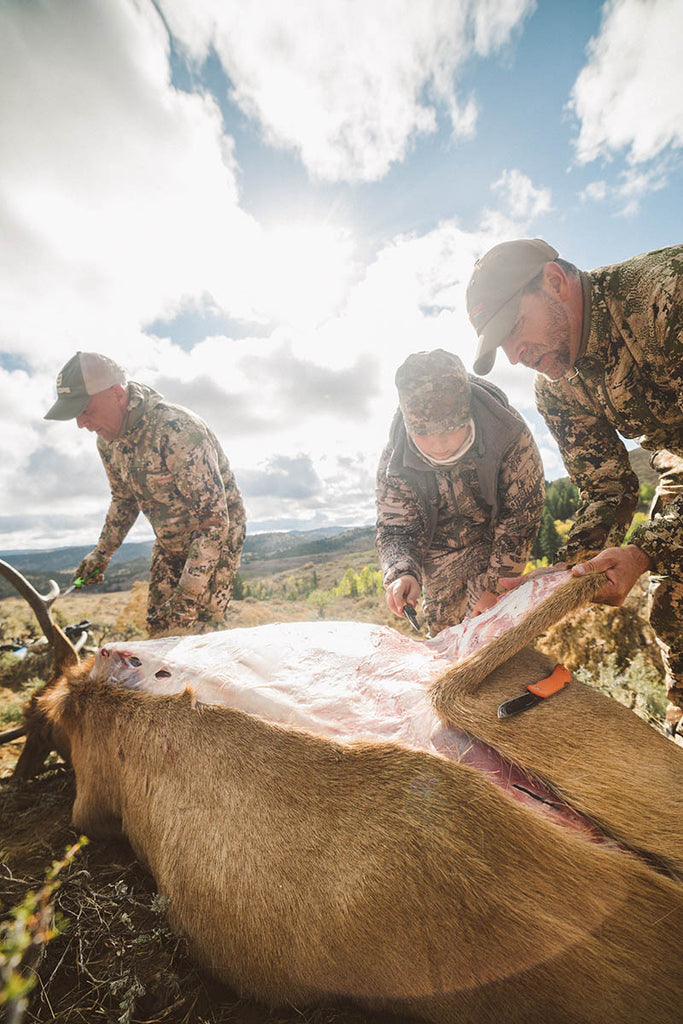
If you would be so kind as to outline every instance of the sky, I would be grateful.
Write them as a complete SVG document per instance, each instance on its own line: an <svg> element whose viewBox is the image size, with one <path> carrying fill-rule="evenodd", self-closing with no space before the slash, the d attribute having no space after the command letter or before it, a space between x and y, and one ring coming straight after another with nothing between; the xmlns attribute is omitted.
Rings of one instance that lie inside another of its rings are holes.
<svg viewBox="0 0 683 1024"><path fill-rule="evenodd" d="M244 496L250 531L366 526L374 521L374 474L396 404L394 372L410 352L441 347L457 353L471 371L476 338L465 313L464 294L474 261L493 244L516 237L542 237L583 270L682 240L683 130L683 3L672 0L295 0L0 0L0 549L5 551L95 543L108 505L108 487L92 435L70 422L45 421L59 368L78 350L106 352L138 380L202 416L219 437ZM534 409L532 373L499 355L492 377L532 426L550 480L565 474L558 451ZM152 532L141 516L128 539L145 540Z"/></svg>

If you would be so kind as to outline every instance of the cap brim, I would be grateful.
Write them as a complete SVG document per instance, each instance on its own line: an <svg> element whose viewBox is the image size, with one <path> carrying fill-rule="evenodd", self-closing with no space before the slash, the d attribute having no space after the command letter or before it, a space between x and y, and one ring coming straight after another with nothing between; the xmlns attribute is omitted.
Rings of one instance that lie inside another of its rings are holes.
<svg viewBox="0 0 683 1024"><path fill-rule="evenodd" d="M495 363L496 355L496 351L495 347L492 351L477 355L473 364L473 371L476 376L485 376L492 370Z"/></svg>
<svg viewBox="0 0 683 1024"><path fill-rule="evenodd" d="M88 404L92 396L87 395L83 396L61 396L44 416L43 419L60 420L64 421L75 418L83 412Z"/></svg>
<svg viewBox="0 0 683 1024"><path fill-rule="evenodd" d="M522 292L518 292L489 319L479 337L479 343L473 365L474 373L482 376L488 374L494 366L497 348L505 341L512 331L518 316Z"/></svg>

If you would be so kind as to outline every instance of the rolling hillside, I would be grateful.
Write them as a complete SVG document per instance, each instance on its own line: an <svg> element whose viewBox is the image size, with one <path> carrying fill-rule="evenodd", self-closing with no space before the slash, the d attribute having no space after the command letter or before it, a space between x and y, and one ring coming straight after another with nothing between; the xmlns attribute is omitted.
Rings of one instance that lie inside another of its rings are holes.
<svg viewBox="0 0 683 1024"><path fill-rule="evenodd" d="M366 551L374 548L374 527L365 527L342 531L332 528L310 531L270 532L246 537L240 572L245 579L286 571L293 571L307 562L318 563L348 553ZM89 546L71 546L52 550L28 551L0 551L0 557L22 573L40 591L46 591L50 579L54 579L63 590L71 583L75 569L83 557L91 550ZM152 541L139 543L124 543L114 555L104 583L89 588L91 593L129 590L134 582L148 580ZM14 594L13 587L0 578L0 599Z"/></svg>

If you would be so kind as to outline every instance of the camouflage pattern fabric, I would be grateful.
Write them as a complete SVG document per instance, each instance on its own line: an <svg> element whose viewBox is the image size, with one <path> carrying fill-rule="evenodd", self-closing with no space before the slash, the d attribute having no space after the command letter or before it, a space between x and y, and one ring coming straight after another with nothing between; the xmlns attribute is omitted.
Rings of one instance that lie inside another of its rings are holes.
<svg viewBox="0 0 683 1024"><path fill-rule="evenodd" d="M437 507L436 526L430 539L424 497L412 482L386 472L393 455L393 445L387 445L380 460L377 479L377 543L385 588L401 575L413 575L423 588L425 614L432 634L459 621L472 609L485 589L500 594L499 578L519 575L524 569L537 534L543 507L544 489L543 468L539 452L527 427L522 424L518 434L504 453L498 473L498 511L493 520L491 507L482 494L479 473L469 452L452 467L432 468L429 473L434 485L434 502Z"/></svg>
<svg viewBox="0 0 683 1024"><path fill-rule="evenodd" d="M242 500L227 459L218 442L203 421L188 410L164 401L163 397L146 386L132 382L128 385L129 408L120 436L110 443L98 438L98 450L108 476L111 492L111 503L95 551L88 557L104 569L114 551L120 546L141 511L149 521L156 536L151 575L147 617L150 636L189 633L222 626L245 536L245 516Z"/></svg>
<svg viewBox="0 0 683 1024"><path fill-rule="evenodd" d="M557 382L536 378L537 405L558 444L571 478L580 490L580 503L575 524L558 558L573 564L623 541L637 503L638 481L630 466L622 437L637 438L643 448L653 450L652 464L664 472L667 461L659 452L664 449L674 461L683 457L683 246L677 245L638 256L622 263L580 274L586 306L580 351L571 373ZM657 507L647 522L636 527L629 539L652 558L654 578L651 622L662 644L673 652L679 649L683 571L683 495L674 482L664 479ZM680 692L683 682L683 668L680 654L668 657L668 685Z"/></svg>
<svg viewBox="0 0 683 1024"><path fill-rule="evenodd" d="M683 622L683 578L675 575L650 573L649 596L649 615L666 671L667 695L672 704L683 708L683 632L680 627ZM683 459L665 450L654 454L651 460L653 467L660 472L660 481L650 511L650 517L665 514L665 510L683 495Z"/></svg>
<svg viewBox="0 0 683 1024"><path fill-rule="evenodd" d="M183 592L178 583L185 565L185 558L169 556L157 543L154 548L151 561L147 623L148 632L151 637L174 635L198 634L225 628L225 613L231 597L235 573L239 563L239 556L224 547L206 590L196 598Z"/></svg>
<svg viewBox="0 0 683 1024"><path fill-rule="evenodd" d="M467 422L471 415L471 389L468 375L460 359L454 354L441 349L411 354L398 369L395 379L399 397L399 403L406 427L410 434L420 436L444 433L457 429Z"/></svg>

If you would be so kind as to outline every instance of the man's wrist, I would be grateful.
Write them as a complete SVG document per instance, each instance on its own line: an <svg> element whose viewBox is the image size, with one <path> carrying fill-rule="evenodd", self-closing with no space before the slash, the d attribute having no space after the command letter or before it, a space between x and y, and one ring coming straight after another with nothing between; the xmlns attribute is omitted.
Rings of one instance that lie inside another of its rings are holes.
<svg viewBox="0 0 683 1024"><path fill-rule="evenodd" d="M383 585L386 590L389 587L398 580L407 576L410 576L415 579L421 587L421 580L418 572L411 568L401 567L403 568L393 568L385 573L383 577Z"/></svg>
<svg viewBox="0 0 683 1024"><path fill-rule="evenodd" d="M636 566L639 570L639 574L641 574L652 569L654 564L652 557L638 545L632 544L627 545Z"/></svg>

